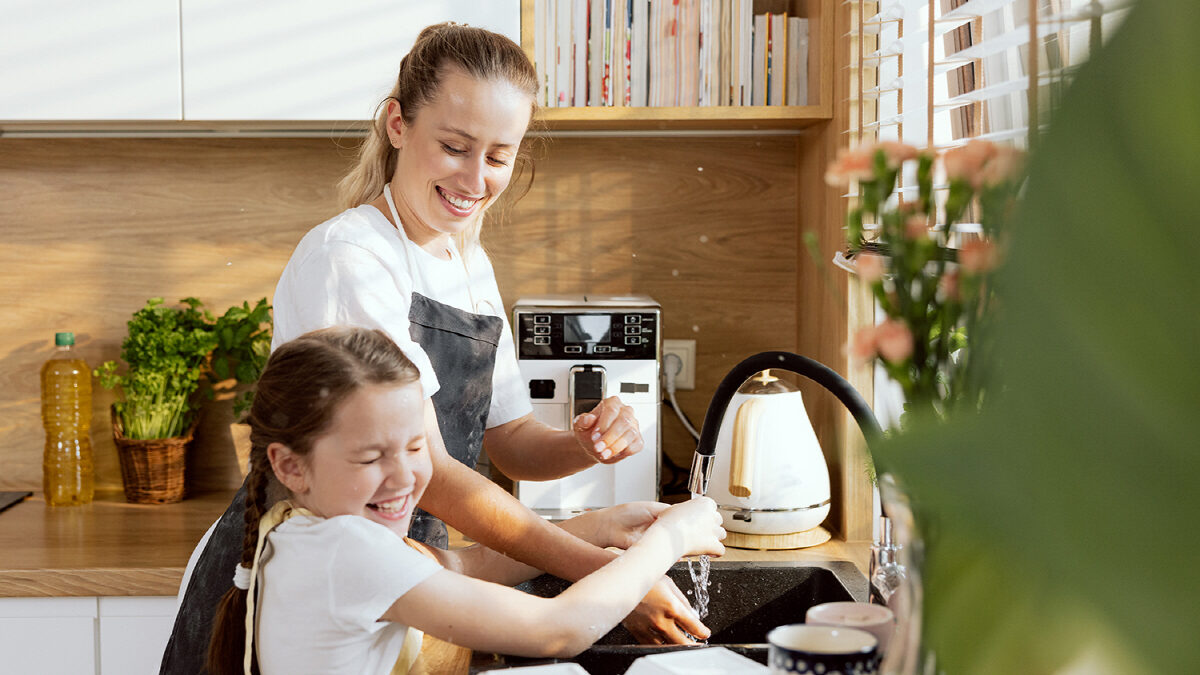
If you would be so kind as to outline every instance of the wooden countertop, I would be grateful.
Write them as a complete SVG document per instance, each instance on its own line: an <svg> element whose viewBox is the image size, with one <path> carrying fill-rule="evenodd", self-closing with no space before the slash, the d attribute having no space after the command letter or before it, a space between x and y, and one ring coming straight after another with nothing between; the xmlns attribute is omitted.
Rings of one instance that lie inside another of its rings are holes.
<svg viewBox="0 0 1200 675"><path fill-rule="evenodd" d="M122 491L98 493L93 504L77 507L48 507L38 493L0 513L0 597L111 596L152 596L175 595L191 552L209 526L225 511L234 491L201 494L172 505L143 505L126 503Z"/></svg>
<svg viewBox="0 0 1200 675"><path fill-rule="evenodd" d="M0 513L0 597L121 596L152 596L175 595L191 552L209 526L223 513L234 493L230 491L201 494L171 505L139 505L127 503L122 492L98 493L93 504L80 507L47 507L38 493ZM834 540L808 549L781 551L756 551L729 548L722 560L793 561L849 560L865 571L869 544ZM461 537L452 537L452 546L463 541Z"/></svg>

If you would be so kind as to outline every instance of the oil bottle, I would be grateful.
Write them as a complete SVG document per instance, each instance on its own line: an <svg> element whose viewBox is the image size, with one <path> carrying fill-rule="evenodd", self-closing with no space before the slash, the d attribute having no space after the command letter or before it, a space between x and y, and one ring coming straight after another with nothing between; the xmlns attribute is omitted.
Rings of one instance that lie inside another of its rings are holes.
<svg viewBox="0 0 1200 675"><path fill-rule="evenodd" d="M46 503L54 507L92 503L94 488L94 468L90 435L91 413L91 371L85 361L74 350L74 333L61 331L55 335L56 352L41 368L42 416L46 437L43 461L43 487Z"/></svg>

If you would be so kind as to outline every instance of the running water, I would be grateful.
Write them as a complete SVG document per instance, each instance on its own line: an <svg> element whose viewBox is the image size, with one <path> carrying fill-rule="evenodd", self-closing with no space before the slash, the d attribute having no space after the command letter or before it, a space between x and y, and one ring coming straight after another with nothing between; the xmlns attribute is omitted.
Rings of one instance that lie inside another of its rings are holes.
<svg viewBox="0 0 1200 675"><path fill-rule="evenodd" d="M695 609L701 620L708 615L708 607L710 598L709 589L709 574L711 566L709 556L701 555L699 559L699 574L694 568L692 558L688 558L688 570L695 589L696 604ZM701 496L693 492L692 499Z"/></svg>
<svg viewBox="0 0 1200 675"><path fill-rule="evenodd" d="M709 556L701 555L699 559L699 574L694 568L692 559L688 557L688 570L696 592L696 604L695 609L698 615L702 619L708 615L708 607L710 598L709 589L709 574L711 566Z"/></svg>

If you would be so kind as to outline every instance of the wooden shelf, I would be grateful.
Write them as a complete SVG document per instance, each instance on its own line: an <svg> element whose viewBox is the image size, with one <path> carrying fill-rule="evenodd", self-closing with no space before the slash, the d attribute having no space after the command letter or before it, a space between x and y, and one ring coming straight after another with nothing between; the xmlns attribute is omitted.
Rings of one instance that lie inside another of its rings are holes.
<svg viewBox="0 0 1200 675"><path fill-rule="evenodd" d="M818 105L796 106L632 107L577 107L557 108L541 107L540 118L550 131L594 130L598 131L685 130L753 130L804 129L833 119L833 33L834 0L755 0L754 12L785 12L809 18L809 101L817 101ZM521 0L521 44L530 60L534 59L534 15L533 0Z"/></svg>
<svg viewBox="0 0 1200 675"><path fill-rule="evenodd" d="M719 130L800 129L830 120L833 112L826 106L757 106L753 107L714 106L710 107L597 107L541 108L539 118L551 130L633 130L710 129Z"/></svg>

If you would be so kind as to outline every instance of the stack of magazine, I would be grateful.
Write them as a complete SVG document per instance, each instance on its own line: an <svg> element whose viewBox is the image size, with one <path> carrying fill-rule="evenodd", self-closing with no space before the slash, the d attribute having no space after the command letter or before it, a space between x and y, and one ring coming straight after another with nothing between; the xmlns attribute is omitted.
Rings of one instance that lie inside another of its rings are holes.
<svg viewBox="0 0 1200 675"><path fill-rule="evenodd" d="M549 107L609 106L725 106L808 105L808 19L785 14L753 14L753 0L534 0L534 61L542 87L540 104Z"/></svg>

